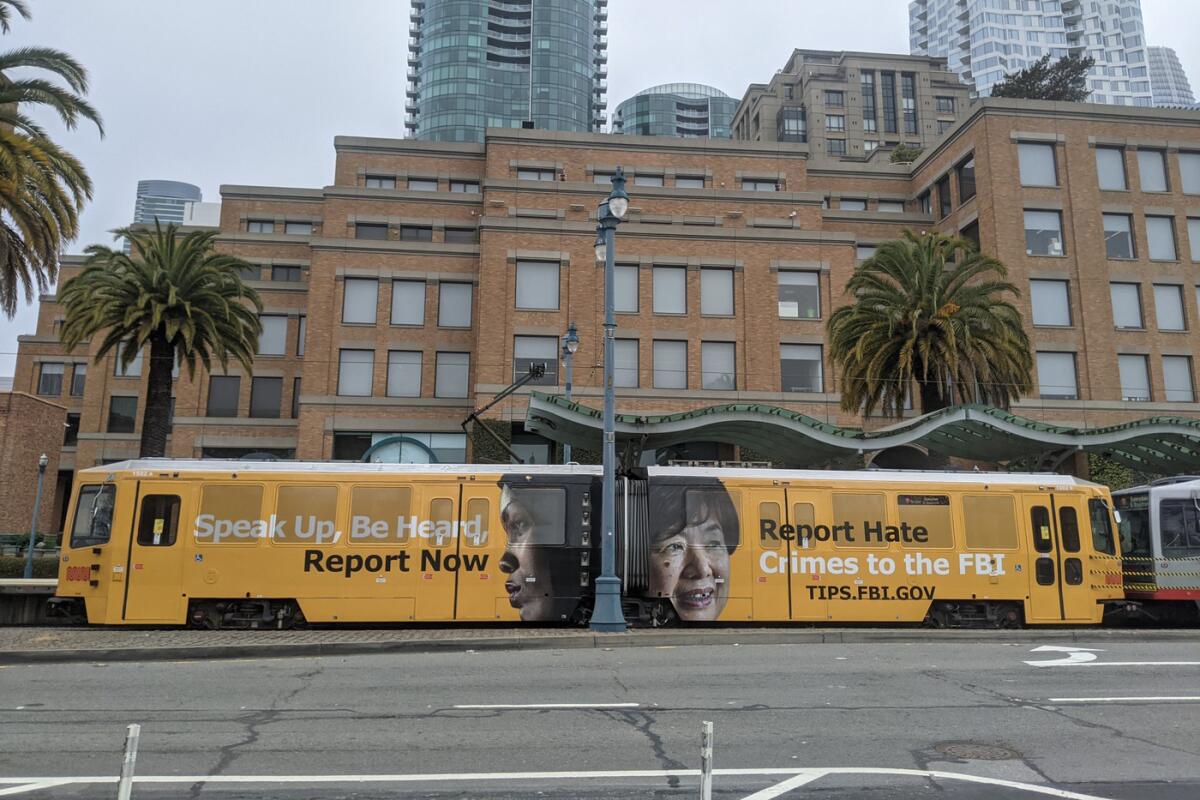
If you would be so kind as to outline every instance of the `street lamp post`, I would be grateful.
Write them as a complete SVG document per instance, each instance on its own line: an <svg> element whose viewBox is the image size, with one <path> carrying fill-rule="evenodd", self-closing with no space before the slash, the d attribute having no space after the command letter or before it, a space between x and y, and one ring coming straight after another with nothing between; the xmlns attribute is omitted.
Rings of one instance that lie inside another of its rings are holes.
<svg viewBox="0 0 1200 800"><path fill-rule="evenodd" d="M590 627L597 632L623 632L628 628L621 607L620 580L615 573L615 440L614 345L615 330L614 287L615 231L628 212L629 200L624 188L627 181L619 167L611 181L614 189L598 209L597 239L595 245L597 260L604 263L604 406L602 533L601 575L596 581L595 606Z"/></svg>
<svg viewBox="0 0 1200 800"><path fill-rule="evenodd" d="M570 321L566 335L562 338L562 354L565 371L565 397L568 402L572 402L573 380L573 355L577 352L579 345L579 339L575 323ZM571 463L572 447L567 442L563 448L563 463Z"/></svg>
<svg viewBox="0 0 1200 800"><path fill-rule="evenodd" d="M24 578L30 580L33 576L33 556L38 518L42 493L44 475L49 462L48 456L43 453L38 460L39 474L33 511L30 534L24 571Z"/></svg>

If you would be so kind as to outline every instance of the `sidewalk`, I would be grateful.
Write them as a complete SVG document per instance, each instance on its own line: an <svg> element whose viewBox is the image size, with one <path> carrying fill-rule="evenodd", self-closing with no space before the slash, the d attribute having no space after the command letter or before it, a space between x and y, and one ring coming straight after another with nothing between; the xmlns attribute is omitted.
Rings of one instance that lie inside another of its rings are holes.
<svg viewBox="0 0 1200 800"><path fill-rule="evenodd" d="M1050 642L1054 644L1200 640L1200 631L1184 629L1138 629L1082 628L1013 630L933 630L918 628L845 628L767 627L634 629L624 634L595 634L585 629L511 626L488 626L379 628L323 628L287 631L208 631L183 629L90 628L84 627L0 627L0 664L302 657L447 650L592 648L651 646L894 643L898 644L970 642L1003 643Z"/></svg>

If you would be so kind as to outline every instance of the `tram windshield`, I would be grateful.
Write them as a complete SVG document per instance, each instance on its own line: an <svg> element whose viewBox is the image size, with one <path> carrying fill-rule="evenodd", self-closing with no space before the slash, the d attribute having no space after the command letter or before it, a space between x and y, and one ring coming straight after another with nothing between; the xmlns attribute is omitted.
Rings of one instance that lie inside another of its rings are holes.
<svg viewBox="0 0 1200 800"><path fill-rule="evenodd" d="M116 488L111 484L83 486L79 493L76 506L76 512L71 534L70 546L75 548L101 545L109 542Z"/></svg>
<svg viewBox="0 0 1200 800"><path fill-rule="evenodd" d="M1183 498L1179 499L1163 499L1160 504L1160 522L1162 553L1163 558L1183 558L1200 557L1200 511L1194 499Z"/></svg>
<svg viewBox="0 0 1200 800"><path fill-rule="evenodd" d="M1149 494L1136 494L1134 495L1125 495L1115 498L1116 504L1120 517L1118 528L1121 544L1121 553L1126 556L1152 556L1149 505Z"/></svg>

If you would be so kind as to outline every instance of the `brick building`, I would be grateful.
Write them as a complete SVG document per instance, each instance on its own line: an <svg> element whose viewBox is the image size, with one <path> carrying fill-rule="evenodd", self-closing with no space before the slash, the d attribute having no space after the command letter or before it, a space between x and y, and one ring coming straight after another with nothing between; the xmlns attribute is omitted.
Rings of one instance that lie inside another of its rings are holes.
<svg viewBox="0 0 1200 800"><path fill-rule="evenodd" d="M732 401L774 404L840 425L884 425L839 411L839 374L826 360L824 325L858 259L907 228L962 232L1010 267L1036 352L1036 389L1014 411L1047 422L1093 427L1163 414L1196 415L1193 362L1200 314L1200 113L989 99L975 106L913 165L809 159L808 145L491 129L484 145L339 137L334 182L323 189L224 186L219 246L256 264L249 279L263 296L265 334L252 377L231 364L229 374L177 380L170 454L181 457L238 456L254 452L306 459L356 458L388 435L403 434L411 453L452 461L483 457L460 423L536 361L549 367L541 390L557 391L559 338L573 320L582 339L574 370L576 400L598 408L601 401L602 270L594 259L595 211L618 164L630 178L631 211L617 235L617 402L621 413L670 413ZM56 341L62 309L46 295L35 334L21 339L14 389L67 405L71 422L61 455L63 471L136 455L145 386L142 374L118 375L112 359L94 366L83 350L66 355ZM488 413L502 434L539 463L554 457L551 444L523 432L526 395L518 393ZM734 458L734 447L698 442L659 457ZM64 279L78 272L79 260L66 260Z"/></svg>
<svg viewBox="0 0 1200 800"><path fill-rule="evenodd" d="M59 476L66 408L57 403L21 392L0 392L0 534L21 534L28 535L36 496L39 457L44 453L49 458L36 527L39 533L55 533L59 531L62 511L61 505L67 487L55 485Z"/></svg>

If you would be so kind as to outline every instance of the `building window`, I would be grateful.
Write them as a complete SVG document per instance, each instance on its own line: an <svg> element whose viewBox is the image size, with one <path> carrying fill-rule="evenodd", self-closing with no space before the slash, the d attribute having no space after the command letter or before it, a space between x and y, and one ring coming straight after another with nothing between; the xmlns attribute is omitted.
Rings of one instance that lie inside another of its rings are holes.
<svg viewBox="0 0 1200 800"><path fill-rule="evenodd" d="M1039 187L1056 187L1058 184L1055 159L1055 146L1048 144L1041 144L1019 143L1019 152L1020 180L1023 186Z"/></svg>
<svg viewBox="0 0 1200 800"><path fill-rule="evenodd" d="M279 377L254 377L252 381L250 407L250 417L275 419L281 417L282 387L283 379Z"/></svg>
<svg viewBox="0 0 1200 800"><path fill-rule="evenodd" d="M365 178L365 188L388 189L396 189L396 180L394 176L368 175Z"/></svg>
<svg viewBox="0 0 1200 800"><path fill-rule="evenodd" d="M727 269L701 269L701 315L730 316L734 315L734 271Z"/></svg>
<svg viewBox="0 0 1200 800"><path fill-rule="evenodd" d="M807 142L807 132L806 111L803 106L783 106L777 114L777 131L779 140L787 142Z"/></svg>
<svg viewBox="0 0 1200 800"><path fill-rule="evenodd" d="M293 390L291 408L291 419L299 419L301 391L301 378L295 377L293 384Z"/></svg>
<svg viewBox="0 0 1200 800"><path fill-rule="evenodd" d="M259 339L257 354L269 356L286 355L287 325L287 317L282 315L260 315L259 319L263 329Z"/></svg>
<svg viewBox="0 0 1200 800"><path fill-rule="evenodd" d="M355 226L355 238L361 240L388 240L388 227L386 224L368 223L357 223Z"/></svg>
<svg viewBox="0 0 1200 800"><path fill-rule="evenodd" d="M1039 352L1035 353L1038 376L1039 398L1046 399L1073 400L1078 398L1078 394L1074 353L1066 352Z"/></svg>
<svg viewBox="0 0 1200 800"><path fill-rule="evenodd" d="M433 232L432 227L422 226L402 225L400 229L399 239L402 241L415 242L431 242L433 237Z"/></svg>
<svg viewBox="0 0 1200 800"><path fill-rule="evenodd" d="M1024 219L1027 255L1036 256L1060 256L1064 255L1061 221L1061 212L1054 211L1025 210Z"/></svg>
<svg viewBox="0 0 1200 800"><path fill-rule="evenodd" d="M256 281L260 280L262 267L259 265L250 265L236 270L238 276L243 282Z"/></svg>
<svg viewBox="0 0 1200 800"><path fill-rule="evenodd" d="M1200 153L1182 152L1179 155L1179 163L1182 187L1182 191L1186 194L1200 194Z"/></svg>
<svg viewBox="0 0 1200 800"><path fill-rule="evenodd" d="M1118 363L1121 387L1121 397L1123 401L1140 402L1150 401L1151 397L1148 374L1147 355L1118 355Z"/></svg>
<svg viewBox="0 0 1200 800"><path fill-rule="evenodd" d="M230 418L237 417L240 389L240 376L219 376L215 375L210 377L209 390L206 412L207 417L221 417Z"/></svg>
<svg viewBox="0 0 1200 800"><path fill-rule="evenodd" d="M422 363L422 351L388 351L387 396L392 397L421 397Z"/></svg>
<svg viewBox="0 0 1200 800"><path fill-rule="evenodd" d="M881 86L882 107L884 118L884 133L898 133L896 104L895 73L890 71L880 72Z"/></svg>
<svg viewBox="0 0 1200 800"><path fill-rule="evenodd" d="M378 280L373 278L345 278L344 283L344 290L342 322L349 324L375 324L378 301Z"/></svg>
<svg viewBox="0 0 1200 800"><path fill-rule="evenodd" d="M904 201L888 201L880 200L877 204L877 211L880 213L888 213L901 214L905 212Z"/></svg>
<svg viewBox="0 0 1200 800"><path fill-rule="evenodd" d="M1134 255L1132 235L1131 216L1122 214L1104 214L1103 218L1106 249L1108 259L1132 259Z"/></svg>
<svg viewBox="0 0 1200 800"><path fill-rule="evenodd" d="M1168 192L1168 185L1165 167L1165 155L1162 151L1152 150L1141 150L1137 151L1141 190L1145 192Z"/></svg>
<svg viewBox="0 0 1200 800"><path fill-rule="evenodd" d="M398 280L392 282L391 325L420 326L424 324L426 285L424 281Z"/></svg>
<svg viewBox="0 0 1200 800"><path fill-rule="evenodd" d="M1101 190L1120 191L1127 191L1124 150L1119 148L1096 147L1096 157L1099 186Z"/></svg>
<svg viewBox="0 0 1200 800"><path fill-rule="evenodd" d="M339 354L339 363L338 396L371 396L373 392L373 371L374 351L359 349L340 349Z"/></svg>
<svg viewBox="0 0 1200 800"><path fill-rule="evenodd" d="M552 182L556 180L556 171L552 169L519 168L517 172L517 180L533 181Z"/></svg>
<svg viewBox="0 0 1200 800"><path fill-rule="evenodd" d="M306 327L307 317L302 315L298 317L297 344L296 356L302 356L305 354L306 332Z"/></svg>
<svg viewBox="0 0 1200 800"><path fill-rule="evenodd" d="M114 376L120 378L140 378L142 369L143 353L139 350L133 359L127 366L123 364L123 354L127 346L126 342L121 342L114 350Z"/></svg>
<svg viewBox="0 0 1200 800"><path fill-rule="evenodd" d="M937 184L937 190L939 205L939 216L942 218L949 216L953 207L953 202L951 192L951 183L950 176L947 174L940 179Z"/></svg>
<svg viewBox="0 0 1200 800"><path fill-rule="evenodd" d="M480 183L475 181L451 180L449 184L450 193L480 194Z"/></svg>
<svg viewBox="0 0 1200 800"><path fill-rule="evenodd" d="M81 420L81 414L77 413L67 413L66 428L64 434L63 447L72 447L77 446Z"/></svg>
<svg viewBox="0 0 1200 800"><path fill-rule="evenodd" d="M1122 329L1143 329L1143 324L1139 284L1133 283L1110 283L1110 293L1115 327Z"/></svg>
<svg viewBox="0 0 1200 800"><path fill-rule="evenodd" d="M407 184L408 191L419 192L434 192L438 191L438 183L437 179L429 179L409 178Z"/></svg>
<svg viewBox="0 0 1200 800"><path fill-rule="evenodd" d="M827 153L831 156L845 156L847 152L846 145L846 141L842 139L834 139L832 138L827 140Z"/></svg>
<svg viewBox="0 0 1200 800"><path fill-rule="evenodd" d="M701 189L705 188L705 180L703 176L676 176L675 183L676 188L692 188Z"/></svg>
<svg viewBox="0 0 1200 800"><path fill-rule="evenodd" d="M664 178L660 175L635 175L633 182L635 186L652 187L664 187Z"/></svg>
<svg viewBox="0 0 1200 800"><path fill-rule="evenodd" d="M962 204L975 197L977 192L975 159L972 157L959 164L956 169L958 181L959 203Z"/></svg>
<svg viewBox="0 0 1200 800"><path fill-rule="evenodd" d="M943 120L937 120L938 132L939 134L943 134L953 127L954 123L953 121Z"/></svg>
<svg viewBox="0 0 1200 800"><path fill-rule="evenodd" d="M783 344L780 348L780 356L781 392L819 393L823 391L823 374L822 347L818 345Z"/></svg>
<svg viewBox="0 0 1200 800"><path fill-rule="evenodd" d="M858 199L849 199L843 198L840 202L840 209L844 211L866 211L867 204L866 200Z"/></svg>
<svg viewBox="0 0 1200 800"><path fill-rule="evenodd" d="M917 200L920 213L927 215L932 215L932 194L930 191L926 191L919 196Z"/></svg>
<svg viewBox="0 0 1200 800"><path fill-rule="evenodd" d="M660 314L686 314L686 278L687 270L683 267L657 267L653 267L653 312Z"/></svg>
<svg viewBox="0 0 1200 800"><path fill-rule="evenodd" d="M273 265L271 268L271 281L276 282L302 282L302 268L298 266L287 266Z"/></svg>
<svg viewBox="0 0 1200 800"><path fill-rule="evenodd" d="M1195 401L1194 387L1192 375L1191 357L1186 356L1164 356L1162 360L1163 368L1165 392L1164 399L1168 402L1180 402L1191 403Z"/></svg>
<svg viewBox="0 0 1200 800"><path fill-rule="evenodd" d="M877 131L877 119L875 89L875 74L873 70L863 70L860 75L860 87L863 111L863 121L864 131L873 132Z"/></svg>
<svg viewBox="0 0 1200 800"><path fill-rule="evenodd" d="M535 310L557 310L559 306L559 292L560 264L555 262L520 261L517 263L516 284L516 308Z"/></svg>
<svg viewBox="0 0 1200 800"><path fill-rule="evenodd" d="M1033 321L1034 326L1068 327L1072 325L1068 288L1068 282L1060 280L1030 280Z"/></svg>
<svg viewBox="0 0 1200 800"><path fill-rule="evenodd" d="M844 92L839 90L825 90L824 95L825 101L825 105L836 107L844 107Z"/></svg>
<svg viewBox="0 0 1200 800"><path fill-rule="evenodd" d="M47 396L61 396L62 387L65 370L65 364L58 363L43 362L40 366L37 394Z"/></svg>
<svg viewBox="0 0 1200 800"><path fill-rule="evenodd" d="M527 385L558 385L558 349L559 343L557 337L517 336L514 339L513 378L514 382L528 374L531 366L542 365L545 371L542 377L530 381Z"/></svg>
<svg viewBox="0 0 1200 800"><path fill-rule="evenodd" d="M1186 331L1186 321L1183 303L1182 287L1178 285L1155 284L1153 288L1154 293L1157 328L1162 331Z"/></svg>
<svg viewBox="0 0 1200 800"><path fill-rule="evenodd" d="M110 433L133 433L135 429L135 422L137 410L137 397L121 397L115 396L110 398L110 406L106 430Z"/></svg>
<svg viewBox="0 0 1200 800"><path fill-rule="evenodd" d="M614 310L618 313L631 313L635 314L639 312L639 270L637 266L619 265L614 267Z"/></svg>
<svg viewBox="0 0 1200 800"><path fill-rule="evenodd" d="M445 398L466 398L468 394L468 382L470 353L448 352L438 352L436 356L435 373L435 396Z"/></svg>
<svg viewBox="0 0 1200 800"><path fill-rule="evenodd" d="M1200 264L1200 218L1189 218L1187 221L1187 226L1190 249L1191 260Z"/></svg>
<svg viewBox="0 0 1200 800"><path fill-rule="evenodd" d="M734 342L701 342L701 385L704 390L731 391L736 390L735 354L736 348Z"/></svg>
<svg viewBox="0 0 1200 800"><path fill-rule="evenodd" d="M639 341L635 339L614 339L614 368L613 373L614 387L621 388L636 388L639 384Z"/></svg>
<svg viewBox="0 0 1200 800"><path fill-rule="evenodd" d="M687 341L659 341L655 340L653 344L653 384L654 388L687 389Z"/></svg>
<svg viewBox="0 0 1200 800"><path fill-rule="evenodd" d="M603 185L607 186L611 184L612 179L615 177L615 173L606 172L595 172L593 175L593 183L599 185Z"/></svg>
<svg viewBox="0 0 1200 800"><path fill-rule="evenodd" d="M936 97L936 109L938 114L951 114L955 113L955 98L939 96L940 97Z"/></svg>
<svg viewBox="0 0 1200 800"><path fill-rule="evenodd" d="M70 395L74 397L83 397L86 385L87 364L78 363L73 366L72 380L70 390Z"/></svg>
<svg viewBox="0 0 1200 800"><path fill-rule="evenodd" d="M744 179L742 182L742 191L767 192L774 192L778 191L778 184L776 181L764 180Z"/></svg>
<svg viewBox="0 0 1200 800"><path fill-rule="evenodd" d="M438 327L445 327L470 328L472 315L472 300L473 288L471 283L455 283L441 282L439 286L439 304Z"/></svg>
<svg viewBox="0 0 1200 800"><path fill-rule="evenodd" d="M845 131L845 115L835 115L831 114L826 116L826 129L829 131L834 131L841 132Z"/></svg>
<svg viewBox="0 0 1200 800"><path fill-rule="evenodd" d="M270 220L247 220L247 233L274 234L274 222Z"/></svg>
<svg viewBox="0 0 1200 800"><path fill-rule="evenodd" d="M865 245L861 244L856 246L856 260L860 263L869 259L875 255L877 248L875 245Z"/></svg>
<svg viewBox="0 0 1200 800"><path fill-rule="evenodd" d="M446 228L444 231L444 243L467 244L476 244L479 242L477 229L466 229Z"/></svg>
<svg viewBox="0 0 1200 800"><path fill-rule="evenodd" d="M1177 254L1174 235L1173 217L1146 216L1148 256L1152 260L1158 260L1173 261L1177 259Z"/></svg>
<svg viewBox="0 0 1200 800"><path fill-rule="evenodd" d="M902 73L901 82L903 114L905 130L906 134L918 134L918 122L916 106L916 81L914 73Z"/></svg>
<svg viewBox="0 0 1200 800"><path fill-rule="evenodd" d="M285 223L285 234L290 235L312 235L313 231L313 222L309 222L289 221Z"/></svg>
<svg viewBox="0 0 1200 800"><path fill-rule="evenodd" d="M780 318L791 319L815 319L820 317L821 311L819 284L819 272L798 272L780 271L778 275L778 314Z"/></svg>

